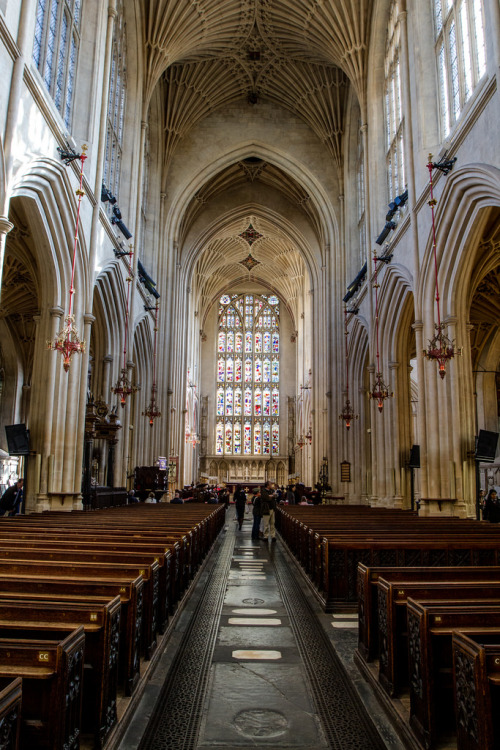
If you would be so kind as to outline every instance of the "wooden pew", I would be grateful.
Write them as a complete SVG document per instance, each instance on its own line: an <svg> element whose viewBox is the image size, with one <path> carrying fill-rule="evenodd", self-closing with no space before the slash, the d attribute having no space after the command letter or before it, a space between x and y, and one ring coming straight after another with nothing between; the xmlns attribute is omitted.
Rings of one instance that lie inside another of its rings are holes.
<svg viewBox="0 0 500 750"><path fill-rule="evenodd" d="M439 739L449 741L456 732L453 701L452 638L453 631L469 632L498 631L500 627L500 600L483 600L456 602L452 604L448 602L419 602L409 599L408 605L409 657L410 687L410 725L420 742L427 748L434 748ZM473 687L469 674L469 688Z"/></svg>
<svg viewBox="0 0 500 750"><path fill-rule="evenodd" d="M490 579L500 579L500 566L426 567L401 567L367 566L361 563L358 566L358 610L359 620L358 643L358 652L365 661L370 661L378 656L378 581L380 577L392 582L400 580L409 581L456 581L464 583L470 581Z"/></svg>
<svg viewBox="0 0 500 750"><path fill-rule="evenodd" d="M7 741L7 732L13 730L13 737L18 734L20 750L44 749L49 750L62 750L79 747L81 728L81 711L85 640L84 627L80 626L66 635L62 634L58 640L22 638L23 632L19 631L20 638L0 638L0 685L10 681L10 700L8 689L0 693L0 717L12 704L12 698L16 707L14 715L4 719L0 735L2 748L17 748L17 743ZM13 684L13 675L18 679ZM21 678L22 682L22 701L21 696Z"/></svg>
<svg viewBox="0 0 500 750"><path fill-rule="evenodd" d="M500 746L500 630L492 633L465 633L456 631L452 633L455 714L457 731L457 750L494 750Z"/></svg>
<svg viewBox="0 0 500 750"><path fill-rule="evenodd" d="M14 678L7 677L5 678L0 678L0 723L3 746L6 750L19 750L22 692L22 681L20 677Z"/></svg>
<svg viewBox="0 0 500 750"><path fill-rule="evenodd" d="M379 653L379 680L382 686L391 697L397 696L408 683L408 657L407 604L408 598L423 600L447 601L451 604L453 600L500 599L500 580L488 580L463 583L455 580L447 581L387 581L380 577L378 584Z"/></svg>
<svg viewBox="0 0 500 750"><path fill-rule="evenodd" d="M51 640L57 632L73 630L83 625L85 632L85 664L90 666L84 670L84 679L82 725L85 731L93 734L96 747L102 747L110 731L117 720L116 700L117 696L118 664L120 619L120 598L116 597L106 604L68 602L60 603L52 601L38 602L31 600L0 600L0 638L16 638L20 630L24 634L31 633L30 638L43 638L45 633Z"/></svg>
<svg viewBox="0 0 500 750"><path fill-rule="evenodd" d="M119 680L123 686L125 695L131 695L140 677L140 668L143 579L141 575L131 582L100 579L89 580L63 577L56 579L44 577L22 578L15 576L0 575L0 599L22 600L31 599L37 602L50 601L76 601L105 603L119 596L121 605L120 628Z"/></svg>
<svg viewBox="0 0 500 750"><path fill-rule="evenodd" d="M64 576L89 579L100 579L105 578L116 581L133 581L139 574L144 578L143 615L143 645L146 658L150 659L156 647L157 641L158 583L158 563L154 562L150 565L139 568L125 563L103 563L95 564L75 562L69 562L63 568ZM49 561L22 559L20 560L0 560L0 574L10 574L27 577L43 576L45 577L60 578L61 564L56 561Z"/></svg>

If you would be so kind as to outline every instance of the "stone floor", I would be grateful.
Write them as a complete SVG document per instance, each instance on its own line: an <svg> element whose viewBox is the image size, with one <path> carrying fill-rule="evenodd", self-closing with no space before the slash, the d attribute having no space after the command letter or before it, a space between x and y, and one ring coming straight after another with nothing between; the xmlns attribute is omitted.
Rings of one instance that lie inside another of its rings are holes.
<svg viewBox="0 0 500 750"><path fill-rule="evenodd" d="M357 640L357 617L356 613L325 615L312 595L296 564L280 541L253 542L250 538L251 516L246 517L242 530L238 532L233 509L228 509L226 529L177 620L123 738L116 746L117 750L191 750L227 750L231 748L292 748L354 750L404 750L352 659ZM300 600L294 600L289 591L295 587ZM336 653L328 655L330 641ZM307 632L314 626L312 641ZM329 674L321 677L322 665Z"/></svg>

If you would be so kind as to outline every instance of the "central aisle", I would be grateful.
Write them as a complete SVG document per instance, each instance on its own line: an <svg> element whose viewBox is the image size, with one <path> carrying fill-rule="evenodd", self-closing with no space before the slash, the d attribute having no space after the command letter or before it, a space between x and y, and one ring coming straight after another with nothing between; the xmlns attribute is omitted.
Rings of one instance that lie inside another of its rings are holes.
<svg viewBox="0 0 500 750"><path fill-rule="evenodd" d="M392 741L382 742L314 610L314 606L300 582L297 570L280 543L252 542L250 538L251 517L247 516L242 531L236 531L232 508L227 511L227 525L177 623L119 750L220 750L254 748L303 748L307 750L381 750L399 747ZM356 623L345 616L336 625L350 629L351 640Z"/></svg>

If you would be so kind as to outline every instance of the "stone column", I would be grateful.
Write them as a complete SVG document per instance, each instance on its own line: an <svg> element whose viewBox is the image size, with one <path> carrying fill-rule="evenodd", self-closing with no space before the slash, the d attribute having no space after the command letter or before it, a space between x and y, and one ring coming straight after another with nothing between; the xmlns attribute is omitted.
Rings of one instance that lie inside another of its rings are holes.
<svg viewBox="0 0 500 750"><path fill-rule="evenodd" d="M78 419L77 440L75 454L75 470L73 491L75 494L73 504L73 509L80 509L83 507L82 502L82 470L84 453L85 435L85 416L89 390L88 385L89 349L90 349L91 329L92 325L95 321L95 317L89 313L83 316L84 324L83 339L86 343L86 350L82 356L80 372L80 383L79 402Z"/></svg>
<svg viewBox="0 0 500 750"><path fill-rule="evenodd" d="M404 492L401 483L401 474L400 459L401 453L400 436L398 427L402 417L399 406L401 402L401 394L397 392L401 384L398 381L398 373L400 366L400 362L389 362L389 369L390 373L389 388L395 393L395 397L392 401L391 407L393 411L388 426L388 435L391 447L391 452L387 451L387 456L389 457L390 469L393 473L393 490L392 507L399 508L403 508L403 496Z"/></svg>
<svg viewBox="0 0 500 750"><path fill-rule="evenodd" d="M49 472L51 481L54 462L54 454L52 440L52 432L54 416L54 409L56 382L56 373L58 364L58 355L54 352L49 352L41 363L40 373L49 387L45 389L43 408L41 412L41 441L40 445L41 461L40 484L39 494L36 500L36 511L50 510L49 494L53 489L52 483L49 486ZM60 307L50 308L50 340L53 341L59 331L64 310Z"/></svg>
<svg viewBox="0 0 500 750"><path fill-rule="evenodd" d="M370 431L371 457L371 463L367 468L371 476L371 486L370 505L374 506L378 505L380 489L380 484L377 472L378 460L378 451L379 427L376 420L379 415L375 401L370 399L369 404L371 420ZM367 369L369 374L369 389L372 390L375 373L375 365L369 365Z"/></svg>

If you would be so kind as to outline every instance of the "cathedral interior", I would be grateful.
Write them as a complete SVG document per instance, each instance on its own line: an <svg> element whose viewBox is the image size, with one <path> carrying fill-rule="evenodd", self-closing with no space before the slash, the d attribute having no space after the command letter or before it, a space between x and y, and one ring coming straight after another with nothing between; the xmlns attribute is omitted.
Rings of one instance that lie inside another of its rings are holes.
<svg viewBox="0 0 500 750"><path fill-rule="evenodd" d="M184 487L290 485L321 488L323 503L417 513L423 518L474 522L480 518L479 490L500 489L500 150L496 122L500 121L500 5L493 0L0 0L0 68L5 76L0 98L0 483L2 492L20 476L25 482L24 514L76 512L120 502L137 484L138 468L164 472L163 499ZM312 732L306 747L334 746ZM203 747L219 748L207 725Z"/></svg>

